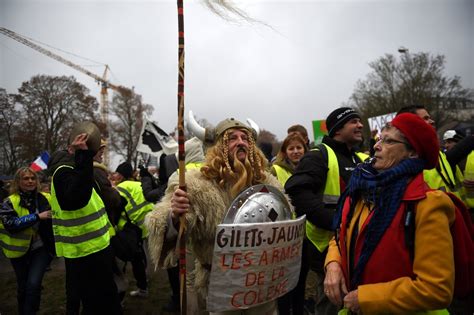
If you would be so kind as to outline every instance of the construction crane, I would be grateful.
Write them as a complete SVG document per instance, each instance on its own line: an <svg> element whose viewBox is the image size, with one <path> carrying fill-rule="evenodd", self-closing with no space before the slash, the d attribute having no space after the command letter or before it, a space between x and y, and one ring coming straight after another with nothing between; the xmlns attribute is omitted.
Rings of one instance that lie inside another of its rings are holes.
<svg viewBox="0 0 474 315"><path fill-rule="evenodd" d="M34 43L23 36L17 33L3 27L0 27L0 33L1 33L45 55L77 70L78 71L91 77L101 84L100 101L100 108L101 120L105 127L105 133L108 138L108 87L123 95L129 95L132 90L125 87L112 84L107 79L107 73L109 69L108 65L105 65L105 69L102 77L89 71L86 69ZM109 163L109 154L107 146L104 155L104 162L107 166Z"/></svg>

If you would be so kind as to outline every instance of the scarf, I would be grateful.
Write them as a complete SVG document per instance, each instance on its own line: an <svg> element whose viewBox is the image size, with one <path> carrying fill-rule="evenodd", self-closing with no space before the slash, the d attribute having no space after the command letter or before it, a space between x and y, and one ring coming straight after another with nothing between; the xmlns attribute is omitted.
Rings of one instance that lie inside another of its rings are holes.
<svg viewBox="0 0 474 315"><path fill-rule="evenodd" d="M418 173L422 172L425 164L424 160L411 158L403 160L396 166L382 172L375 170L372 166L370 161L358 165L352 174L349 184L339 200L335 217L333 222L337 230L340 227L344 202L348 196L350 199L350 206L346 224L349 225L354 212L355 206L360 198L363 198L374 205L372 217L367 226L367 233L362 248L361 254L355 266L352 278L350 282L352 288L356 288L360 283L362 274L369 259L384 233L391 223L400 205L409 180Z"/></svg>

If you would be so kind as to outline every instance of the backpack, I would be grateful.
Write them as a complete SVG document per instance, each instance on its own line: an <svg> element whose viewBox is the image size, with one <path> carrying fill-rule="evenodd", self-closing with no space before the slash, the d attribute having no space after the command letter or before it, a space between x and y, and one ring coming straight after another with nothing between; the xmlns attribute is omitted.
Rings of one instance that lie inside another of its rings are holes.
<svg viewBox="0 0 474 315"><path fill-rule="evenodd" d="M455 219L450 229L453 241L453 251L455 267L455 277L454 296L461 298L465 297L474 292L474 228L470 216L469 211L463 202L452 193L446 192L455 205ZM405 238L405 243L409 250L410 256L413 261L414 249L415 225L416 205L417 201L407 201L404 226Z"/></svg>
<svg viewBox="0 0 474 315"><path fill-rule="evenodd" d="M140 227L133 223L131 221L126 211L124 209L127 222L125 224L122 230L116 232L116 235L111 238L110 242L115 256L125 262L134 260L136 258L143 252L143 248L142 231Z"/></svg>

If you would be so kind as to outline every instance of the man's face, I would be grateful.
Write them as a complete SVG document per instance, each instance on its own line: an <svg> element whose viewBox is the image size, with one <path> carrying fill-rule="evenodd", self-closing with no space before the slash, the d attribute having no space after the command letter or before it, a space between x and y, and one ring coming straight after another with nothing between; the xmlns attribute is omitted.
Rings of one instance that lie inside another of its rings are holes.
<svg viewBox="0 0 474 315"><path fill-rule="evenodd" d="M97 162L102 163L103 161L103 155L105 150L105 146L101 146L99 150L94 157L93 160Z"/></svg>
<svg viewBox="0 0 474 315"><path fill-rule="evenodd" d="M228 140L229 138L228 146L229 160L233 161L235 155L239 161L243 163L248 155L249 147L249 141L248 136L246 132L238 129L234 129L229 132Z"/></svg>
<svg viewBox="0 0 474 315"><path fill-rule="evenodd" d="M434 127L435 129L435 122L431 117L426 109L417 109L416 111L416 115L417 115L421 118L427 123Z"/></svg>
<svg viewBox="0 0 474 315"><path fill-rule="evenodd" d="M457 143L458 142L452 139L448 139L444 141L444 146L446 150L447 151L448 151L454 147Z"/></svg>
<svg viewBox="0 0 474 315"><path fill-rule="evenodd" d="M353 118L344 124L343 128L337 131L336 134L335 139L350 145L355 145L363 141L363 135L362 133L363 125L361 122L360 118Z"/></svg>

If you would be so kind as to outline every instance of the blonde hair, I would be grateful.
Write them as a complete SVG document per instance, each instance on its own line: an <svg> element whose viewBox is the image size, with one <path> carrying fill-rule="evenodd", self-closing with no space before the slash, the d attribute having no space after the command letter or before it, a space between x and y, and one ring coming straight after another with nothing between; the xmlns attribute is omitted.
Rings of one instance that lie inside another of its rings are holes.
<svg viewBox="0 0 474 315"><path fill-rule="evenodd" d="M201 173L207 178L216 181L221 188L230 188L231 195L234 199L244 188L260 183L266 179L265 171L266 167L266 159L260 149L256 146L254 138L252 134L249 130L242 128L237 129L246 133L249 141L249 148L247 157L243 164L236 156L230 161L228 148L229 144L229 135L236 127L225 131L223 135L219 137L215 145L210 148L206 155L205 165L201 169Z"/></svg>
<svg viewBox="0 0 474 315"><path fill-rule="evenodd" d="M36 182L36 190L40 192L40 183L38 175L32 168L28 167L20 167L16 172L10 187L10 194L18 194L21 192L20 185L21 178L23 174L28 173L32 174L35 178Z"/></svg>

